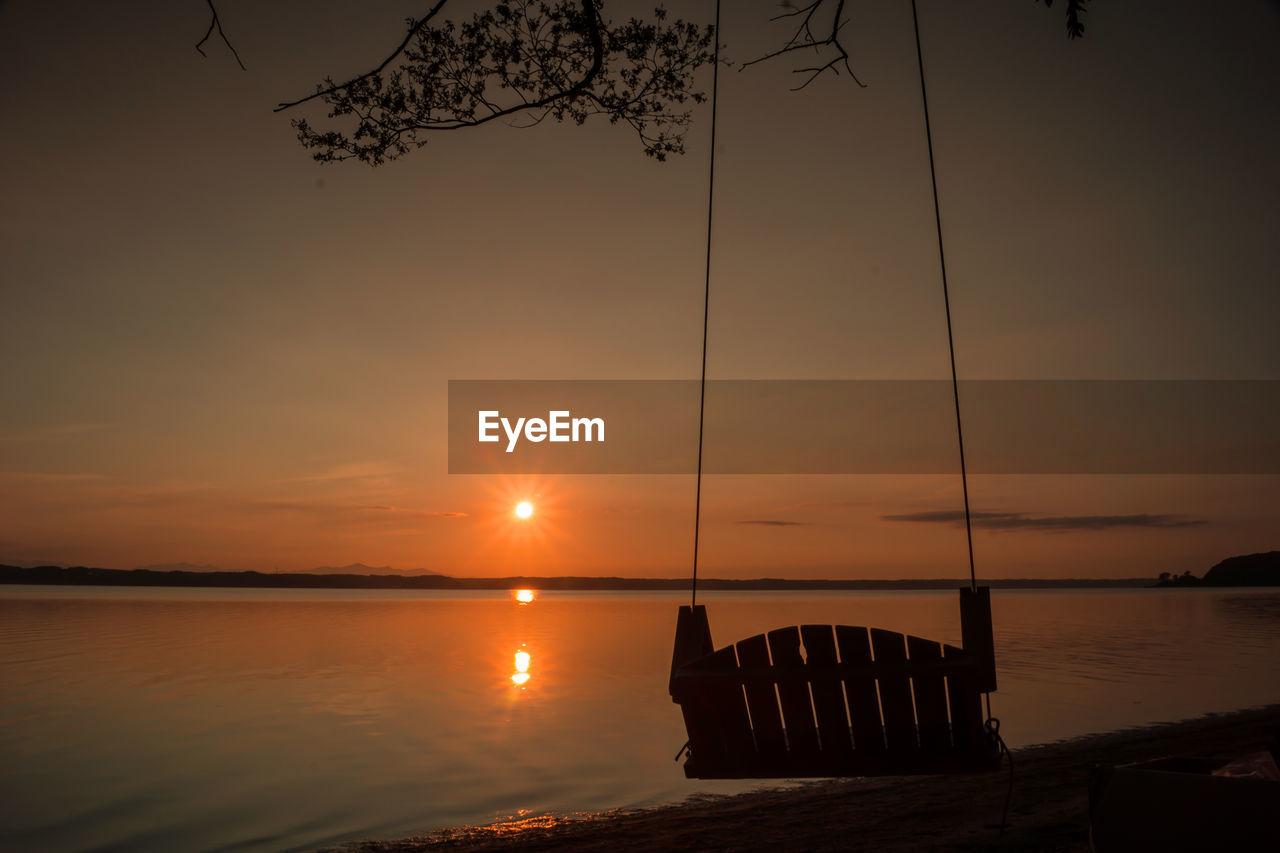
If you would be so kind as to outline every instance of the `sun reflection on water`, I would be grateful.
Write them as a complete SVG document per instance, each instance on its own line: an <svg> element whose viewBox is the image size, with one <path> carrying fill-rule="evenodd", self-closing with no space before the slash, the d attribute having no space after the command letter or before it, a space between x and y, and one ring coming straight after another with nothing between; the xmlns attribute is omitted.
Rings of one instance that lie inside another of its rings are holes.
<svg viewBox="0 0 1280 853"><path fill-rule="evenodd" d="M514 597L519 604L523 605L532 603L536 597L535 591L531 589L520 589L515 591Z"/></svg>
<svg viewBox="0 0 1280 853"><path fill-rule="evenodd" d="M523 687L531 678L529 671L531 659L531 655L523 646L514 653L514 664L515 672L510 676L511 680L515 685Z"/></svg>

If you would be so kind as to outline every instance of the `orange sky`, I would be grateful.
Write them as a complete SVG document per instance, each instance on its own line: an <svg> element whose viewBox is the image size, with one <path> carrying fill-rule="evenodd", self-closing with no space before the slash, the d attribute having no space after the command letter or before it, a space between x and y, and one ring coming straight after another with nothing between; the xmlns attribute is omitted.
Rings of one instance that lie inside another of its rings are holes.
<svg viewBox="0 0 1280 853"><path fill-rule="evenodd" d="M272 104L380 58L418 4L227 4L222 17L249 71L215 48L204 61L191 48L207 23L203 3L59 4L12 2L0 6L0 103L19 129L0 138L0 310L8 321L0 349L0 562L46 561L119 567L178 562L270 570L361 563L471 575L523 573L680 576L690 563L692 477L562 476L531 482L446 474L446 390L448 379L695 378L699 367L707 133L704 109L681 159L652 163L628 131L605 124L452 134L381 169L313 164ZM1091 3L1085 40L1063 39L1060 11L1025 4L920 4L961 378L1280 379L1274 199L1280 196L1279 17L1261 0L1157 12L1123 0ZM853 5L854 64L868 89L829 77L796 94L784 65L722 74L709 375L724 378L945 378L948 364L908 5L887 0ZM1029 519L1111 518L977 531L978 573L995 576L1128 576L1203 569L1227 555L1275 548L1275 477L975 477L974 508ZM960 577L966 572L962 532L952 524L885 520L886 516L958 509L955 477L712 477L704 486L703 564L711 576ZM737 62L778 42L767 2L728 3L722 36ZM533 494L540 510L527 523L512 522L511 507ZM1164 516L1187 524L1133 522L1132 516Z"/></svg>

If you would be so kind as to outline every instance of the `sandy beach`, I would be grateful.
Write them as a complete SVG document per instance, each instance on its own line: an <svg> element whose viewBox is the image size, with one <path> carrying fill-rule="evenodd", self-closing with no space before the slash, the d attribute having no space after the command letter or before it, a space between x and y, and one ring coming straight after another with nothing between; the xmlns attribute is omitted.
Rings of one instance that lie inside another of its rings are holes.
<svg viewBox="0 0 1280 853"><path fill-rule="evenodd" d="M1002 836L999 825L1009 783L1007 769L991 775L818 782L800 789L767 791L648 809L569 817L551 816L489 826L452 828L421 837L349 845L332 850L390 853L436 850L486 851L491 850L653 851L668 850L809 850L1088 851L1087 778L1094 764L1119 764L1175 754L1202 757L1231 757L1266 743L1280 728L1280 705L1138 729L1105 734L1015 751L1013 787L1007 826Z"/></svg>

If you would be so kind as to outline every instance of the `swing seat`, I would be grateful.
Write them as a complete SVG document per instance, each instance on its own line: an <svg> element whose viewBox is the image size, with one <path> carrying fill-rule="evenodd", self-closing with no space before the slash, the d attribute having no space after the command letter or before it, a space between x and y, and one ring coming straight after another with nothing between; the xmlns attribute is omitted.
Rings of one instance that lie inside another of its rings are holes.
<svg viewBox="0 0 1280 853"><path fill-rule="evenodd" d="M702 779L832 777L969 773L996 770L1000 763L1000 744L983 723L981 696L989 674L981 658L951 646L895 632L851 626L805 625L781 628L696 657L680 665L674 660L669 693L682 710L689 739L685 775ZM682 607L677 629L684 631L686 656L691 645L710 648L710 635L702 608Z"/></svg>

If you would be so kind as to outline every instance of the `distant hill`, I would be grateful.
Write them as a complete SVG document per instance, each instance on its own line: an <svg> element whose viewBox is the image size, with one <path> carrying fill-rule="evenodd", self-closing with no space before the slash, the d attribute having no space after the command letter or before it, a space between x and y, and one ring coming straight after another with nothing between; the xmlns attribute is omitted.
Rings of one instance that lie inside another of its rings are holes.
<svg viewBox="0 0 1280 853"><path fill-rule="evenodd" d="M441 576L440 573L421 568L401 570L389 566L373 567L358 562L340 567L323 566L304 570L300 573L319 575L390 575L410 577L427 576ZM212 564L192 564L184 562L155 564L137 566L134 570L145 572L184 572L211 573L226 572L228 571ZM68 564L26 561L12 564L25 568L33 568L52 565L68 568Z"/></svg>
<svg viewBox="0 0 1280 853"><path fill-rule="evenodd" d="M142 571L163 572L175 571L190 572L214 572L223 571L219 567L212 565L201 565L178 562L179 563L157 564L141 566L137 566L136 570Z"/></svg>
<svg viewBox="0 0 1280 853"><path fill-rule="evenodd" d="M448 588L465 588L459 581L439 575L361 574L264 573L255 571L189 570L158 571L147 568L135 569L131 571L77 566L70 567L44 566L29 568L0 565L0 584L48 584L114 586L297 588L437 589Z"/></svg>
<svg viewBox="0 0 1280 853"><path fill-rule="evenodd" d="M437 589L506 590L524 588L543 590L688 590L689 578L668 579L570 576L546 577L455 578L437 574L278 573L210 571L154 571L147 569L128 571L101 568L48 566L29 568L0 565L0 584L49 584L119 586L219 587L378 589ZM953 590L966 584L962 579L841 580L837 579L708 579L699 580L700 590ZM998 589L1117 588L1148 586L1148 580L1131 579L990 579L989 586Z"/></svg>
<svg viewBox="0 0 1280 853"><path fill-rule="evenodd" d="M1214 566L1207 572L1201 582L1202 586L1280 586L1280 551L1274 551L1238 556L1225 559Z"/></svg>
<svg viewBox="0 0 1280 853"><path fill-rule="evenodd" d="M334 567L324 566L306 570L305 574L328 575L393 575L410 577L429 576L444 576L440 573L421 568L407 569L403 570L393 568L389 566L371 567L358 562L342 567Z"/></svg>

